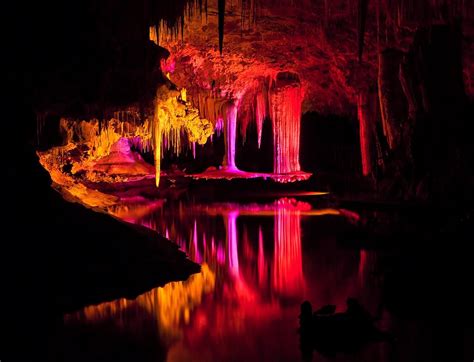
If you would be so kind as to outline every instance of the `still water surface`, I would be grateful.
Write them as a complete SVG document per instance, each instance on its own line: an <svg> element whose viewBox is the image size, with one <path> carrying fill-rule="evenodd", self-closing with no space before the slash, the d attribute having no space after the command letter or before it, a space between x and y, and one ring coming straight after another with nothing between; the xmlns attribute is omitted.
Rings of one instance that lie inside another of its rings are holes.
<svg viewBox="0 0 474 362"><path fill-rule="evenodd" d="M120 337L107 339L107 344L98 337L90 339L82 348L91 349L93 357L111 357L109 349L116 353L117 359L183 361L301 361L297 329L300 304L305 300L311 301L315 309L327 304L336 304L339 311L344 311L347 297L356 297L372 314L381 317L379 284L374 272L378 259L374 252L338 245L336 233L358 215L335 209L318 207L317 198L299 197L281 197L256 202L202 202L190 200L139 202L134 201L114 207L110 212L126 221L142 225L157 231L177 243L190 259L202 264L202 271L183 282L174 282L146 292L135 300L122 299L93 306L65 316L65 327L92 334L111 333ZM383 343L376 343L351 356L336 356L336 360L362 360L367 362L386 360L387 346ZM313 360L324 361L328 359L315 351Z"/></svg>

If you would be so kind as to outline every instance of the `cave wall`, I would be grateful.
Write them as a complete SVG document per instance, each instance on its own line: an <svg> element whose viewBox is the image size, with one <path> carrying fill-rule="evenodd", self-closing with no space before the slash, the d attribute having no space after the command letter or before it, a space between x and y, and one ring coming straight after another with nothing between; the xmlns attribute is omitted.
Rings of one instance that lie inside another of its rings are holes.
<svg viewBox="0 0 474 362"><path fill-rule="evenodd" d="M273 79L281 72L298 74L304 94L302 112L314 111L323 114L358 116L363 174L379 179L389 175L394 163L410 165L411 171L419 179L437 167L427 165L422 172L415 165L415 158L428 160L431 151L422 145L426 143L456 144L462 128L469 126L465 121L468 104L473 95L473 2L453 1L354 1L350 0L326 1L255 0L251 1L178 1L171 3L144 1L62 3L56 2L31 7L25 32L19 32L21 40L18 53L21 67L28 70L20 81L25 83L26 96L41 119L53 119L59 114L104 119L107 113L132 106L142 112L153 112L151 105L157 84L168 82L159 69L164 66L177 86L187 88L192 102L210 94L217 99L239 101L238 122L245 135L245 125L252 121L261 122L266 115L257 98L265 100ZM441 119L456 118L456 122L449 122L448 138L421 135L442 133ZM148 40L152 26L159 46ZM446 52L456 55L447 60Z"/></svg>
<svg viewBox="0 0 474 362"><path fill-rule="evenodd" d="M274 79L280 72L290 72L298 75L304 90L303 112L315 111L321 114L340 115L358 119L362 173L374 180L383 193L403 197L425 197L442 188L431 183L446 183L446 174L457 173L456 179L469 178L470 167L465 161L461 167L456 159L470 159L471 150L464 144L462 128L469 129L470 104L472 100L473 44L473 5L459 1L344 1L324 2L308 1L296 3L289 1L227 1L225 9L215 1L209 0L206 15L197 12L184 18L179 38L163 29L158 41L170 51L174 71L169 75L176 84L188 88L192 97L208 91L221 98L241 100L238 117L244 131L248 122L259 122L259 96L265 93L265 79Z"/></svg>

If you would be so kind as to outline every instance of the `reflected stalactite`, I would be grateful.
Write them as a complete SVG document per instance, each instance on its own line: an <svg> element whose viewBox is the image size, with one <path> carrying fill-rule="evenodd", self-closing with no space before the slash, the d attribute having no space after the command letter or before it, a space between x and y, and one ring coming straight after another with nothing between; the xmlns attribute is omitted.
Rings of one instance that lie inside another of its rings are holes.
<svg viewBox="0 0 474 362"><path fill-rule="evenodd" d="M199 262L206 261L216 273L220 274L219 268L225 268L226 272L237 280L241 288L249 283L258 285L267 289L268 276L272 275L273 290L279 293L293 295L304 287L304 281L302 267L301 236L301 216L334 215L339 215L339 211L330 209L313 210L310 204L292 199L283 198L269 204L256 204L242 205L230 203L207 205L195 205L192 210L186 209L188 213L202 216L195 217L186 231L186 227L178 227L179 220L185 225L189 224L185 219L167 219L165 209L161 209L160 216L155 218L154 213L147 217L137 219L133 222L146 226L151 226L159 232L167 233L167 237L178 242L189 254L190 258ZM274 221L273 229L274 251L273 257L269 259L265 249L263 228L260 224L257 234L251 236L247 230L240 236L238 230L238 221L240 216L251 217L272 217ZM216 230L207 223L220 215L223 219L224 234L208 234L210 230ZM256 280L246 280L244 276L253 275L246 270L250 262L257 267ZM119 214L125 218L125 210L135 215L134 208L127 208ZM185 216L182 209L178 206L178 215ZM246 255L240 255L243 249ZM246 240L248 245L241 245ZM182 245L187 238L188 242ZM250 250L255 247L255 251Z"/></svg>
<svg viewBox="0 0 474 362"><path fill-rule="evenodd" d="M295 296L302 293L304 289L304 280L302 266L301 235L301 217L299 210L289 210L284 208L278 209L275 216L274 237L275 241L274 256L274 263L272 279L274 290L286 295Z"/></svg>
<svg viewBox="0 0 474 362"><path fill-rule="evenodd" d="M259 227L258 244L258 281L259 285L266 285L267 276L266 271L266 264L264 252L264 243L263 234L261 226Z"/></svg>
<svg viewBox="0 0 474 362"><path fill-rule="evenodd" d="M226 242L228 250L229 269L231 273L235 276L239 276L239 263L238 246L237 221L238 211L233 211L223 216L226 218Z"/></svg>
<svg viewBox="0 0 474 362"><path fill-rule="evenodd" d="M134 301L123 299L86 308L82 311L66 316L66 323L99 322L106 320L118 321L120 327L130 329L130 325L137 325L136 318L156 321L158 331L163 340L171 346L175 343L183 343L187 346L202 340L212 340L248 333L249 328L259 328L269 322L281 319L284 311L292 301L297 300L296 309L306 292L306 283L303 271L301 220L303 216L340 215L337 209L313 209L309 203L290 198L281 198L273 202L241 204L236 203L192 204L169 200L163 208L159 203L150 206L148 215L144 214L145 206L139 202L111 208L115 215L125 220L151 228L162 233L175 242L194 260L202 261L202 271L186 281L171 283L161 288L156 288L140 296Z"/></svg>

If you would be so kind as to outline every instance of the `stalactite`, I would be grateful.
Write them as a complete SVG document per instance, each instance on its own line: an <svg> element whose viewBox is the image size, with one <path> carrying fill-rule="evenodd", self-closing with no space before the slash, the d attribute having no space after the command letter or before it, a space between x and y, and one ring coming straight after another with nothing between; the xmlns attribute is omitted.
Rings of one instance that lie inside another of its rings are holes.
<svg viewBox="0 0 474 362"><path fill-rule="evenodd" d="M157 187L159 183L162 142L163 139L173 147L173 151L178 155L182 146L181 144L182 133L185 132L189 142L196 142L200 144L204 144L213 132L213 126L210 121L199 117L199 111L191 106L191 102L187 102L186 92L181 91L172 91L163 86L158 89L155 104L155 111L152 134L155 159L156 175L156 181Z"/></svg>
<svg viewBox="0 0 474 362"><path fill-rule="evenodd" d="M225 151L223 163L223 167L233 170L237 170L235 162L235 156L237 132L237 108L234 103L230 101L227 106L225 118L224 123L224 129Z"/></svg>
<svg viewBox="0 0 474 362"><path fill-rule="evenodd" d="M247 30L251 29L254 24L256 23L257 13L257 4L258 0L240 0L241 18L241 31Z"/></svg>
<svg viewBox="0 0 474 362"><path fill-rule="evenodd" d="M326 30L327 30L329 26L330 8L329 0L324 0L324 26Z"/></svg>
<svg viewBox="0 0 474 362"><path fill-rule="evenodd" d="M211 120L218 118L222 120L224 125L225 155L223 163L224 167L236 170L235 161L235 146L237 123L239 119L242 139L245 139L247 127L250 122L255 122L257 130L257 138L258 148L261 144L264 120L269 117L273 125L274 163L274 174L290 174L300 171L299 156L300 134L301 108L304 93L297 74L289 72L281 72L272 76L255 80L240 100L237 108L232 101L223 101L205 94L198 96L198 103L202 115ZM216 131L218 127L214 122Z"/></svg>
<svg viewBox="0 0 474 362"><path fill-rule="evenodd" d="M301 107L303 99L303 91L299 82L293 74L285 73L280 73L270 91L270 114L273 124L274 156L274 172L277 174L296 172L300 171L299 154L300 136Z"/></svg>
<svg viewBox="0 0 474 362"><path fill-rule="evenodd" d="M209 91L200 91L192 97L193 104L198 108L200 115L204 118L208 119L214 126L218 128L219 119L225 118L226 107L228 101L222 97L218 97L214 95Z"/></svg>
<svg viewBox="0 0 474 362"><path fill-rule="evenodd" d="M203 4L202 0L184 0L175 3L177 4L171 5L163 1L163 4L159 4L155 10L156 14L152 18L152 22L157 26L157 34L158 44L162 44L171 41L176 40L181 36L181 40L184 40L185 29L185 25L194 15L198 13L201 15L203 10ZM207 21L208 5L207 0L205 0L204 5Z"/></svg>
<svg viewBox="0 0 474 362"><path fill-rule="evenodd" d="M161 150L162 134L161 125L163 120L159 116L163 117L161 111L159 107L158 102L156 102L155 107L155 111L153 123L152 134L154 155L155 171L155 184L157 188L160 182L161 164Z"/></svg>
<svg viewBox="0 0 474 362"><path fill-rule="evenodd" d="M149 39L155 43L157 46L158 44L158 34L156 25L154 25L149 27Z"/></svg>
<svg viewBox="0 0 474 362"><path fill-rule="evenodd" d="M262 134L263 130L263 123L268 114L268 91L264 91L258 93L256 97L256 111L255 113L257 129L258 145L259 149L261 145Z"/></svg>
<svg viewBox="0 0 474 362"><path fill-rule="evenodd" d="M233 100L229 100L224 98L214 96L211 92L200 92L193 97L201 115L210 121L213 125L214 129L218 135L222 130L224 133L225 148L224 157L222 164L224 168L231 170L238 170L235 161L236 144L237 134L237 122L238 108Z"/></svg>
<svg viewBox="0 0 474 362"><path fill-rule="evenodd" d="M360 61L361 63L364 46L364 41L366 24L369 0L358 0L358 19L357 23L358 29L357 35L358 45L358 55L359 63Z"/></svg>
<svg viewBox="0 0 474 362"><path fill-rule="evenodd" d="M406 118L406 105L405 98L399 78L399 69L403 54L401 51L394 49L385 49L379 56L378 88L383 131L390 149L396 148L400 141L400 132L401 124Z"/></svg>
<svg viewBox="0 0 474 362"><path fill-rule="evenodd" d="M241 34L243 30L244 29L246 14L247 9L248 5L248 0L241 0L241 12L240 16L241 28Z"/></svg>
<svg viewBox="0 0 474 362"><path fill-rule="evenodd" d="M376 113L373 109L374 102L372 102L373 96L368 91L362 90L358 96L358 113L360 136L360 144L362 164L362 171L364 176L367 176L372 173L375 159L375 117Z"/></svg>
<svg viewBox="0 0 474 362"><path fill-rule="evenodd" d="M380 1L382 0L375 0L376 4L375 3L376 9L376 39L377 51L377 55L380 51L380 45L381 47L380 40L381 42L380 35L380 25L381 27L380 20Z"/></svg>
<svg viewBox="0 0 474 362"><path fill-rule="evenodd" d="M224 29L225 9L225 0L218 0L218 20L219 40L219 49L221 55L223 50Z"/></svg>

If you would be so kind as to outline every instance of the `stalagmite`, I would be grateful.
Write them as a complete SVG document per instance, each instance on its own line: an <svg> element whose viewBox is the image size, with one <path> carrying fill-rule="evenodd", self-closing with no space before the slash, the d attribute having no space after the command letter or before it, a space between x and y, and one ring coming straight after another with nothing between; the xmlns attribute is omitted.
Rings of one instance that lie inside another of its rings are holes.
<svg viewBox="0 0 474 362"><path fill-rule="evenodd" d="M270 114L273 124L274 156L274 173L281 174L296 172L300 171L299 155L300 143L300 133L301 107L303 99L303 91L297 75L291 73L281 72L277 77L270 92Z"/></svg>

